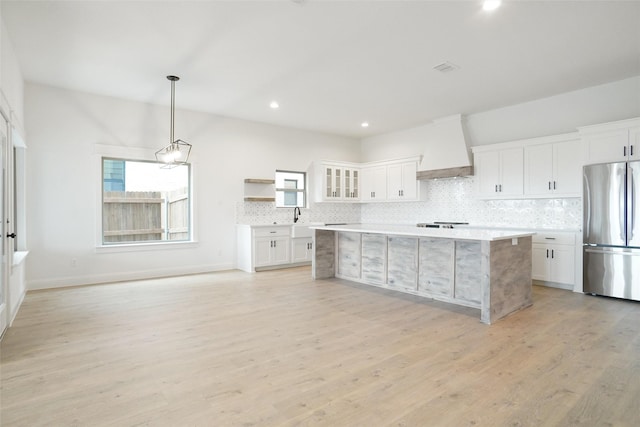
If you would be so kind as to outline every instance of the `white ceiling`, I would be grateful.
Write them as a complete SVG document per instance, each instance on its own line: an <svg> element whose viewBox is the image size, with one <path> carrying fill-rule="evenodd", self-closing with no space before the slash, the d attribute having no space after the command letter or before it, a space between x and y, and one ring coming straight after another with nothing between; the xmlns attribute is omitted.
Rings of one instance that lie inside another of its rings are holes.
<svg viewBox="0 0 640 427"><path fill-rule="evenodd" d="M176 85L176 108L209 112L220 115L355 137L362 137L420 125L451 114L471 114L640 75L640 1L506 1L495 13L482 12L480 1L334 1L319 0L221 1L26 1L1 0L1 13L26 81L146 102L169 105L170 84L164 76L172 73L182 78ZM432 69L446 60L461 67L445 75ZM275 99L281 104L278 110L269 109L268 103ZM364 120L372 124L365 130L359 126Z"/></svg>

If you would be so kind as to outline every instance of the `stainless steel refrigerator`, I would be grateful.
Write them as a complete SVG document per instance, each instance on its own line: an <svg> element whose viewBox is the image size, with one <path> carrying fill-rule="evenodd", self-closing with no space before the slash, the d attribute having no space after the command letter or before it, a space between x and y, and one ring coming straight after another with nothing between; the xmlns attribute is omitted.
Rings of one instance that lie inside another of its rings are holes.
<svg viewBox="0 0 640 427"><path fill-rule="evenodd" d="M632 161L584 166L583 201L584 205L583 250L583 292L640 301L640 161Z"/></svg>

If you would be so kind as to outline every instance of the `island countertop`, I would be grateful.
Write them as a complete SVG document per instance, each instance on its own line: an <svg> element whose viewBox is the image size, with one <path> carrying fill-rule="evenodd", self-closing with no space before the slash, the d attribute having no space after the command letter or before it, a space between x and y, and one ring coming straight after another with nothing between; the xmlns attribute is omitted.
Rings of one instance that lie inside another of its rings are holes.
<svg viewBox="0 0 640 427"><path fill-rule="evenodd" d="M311 226L308 228L320 230L364 233L421 237L443 238L459 240L488 241L493 241L532 236L535 232L524 230L506 230L484 229L456 228L452 229L446 228L424 228L408 225L378 224L347 224L343 225L335 225Z"/></svg>

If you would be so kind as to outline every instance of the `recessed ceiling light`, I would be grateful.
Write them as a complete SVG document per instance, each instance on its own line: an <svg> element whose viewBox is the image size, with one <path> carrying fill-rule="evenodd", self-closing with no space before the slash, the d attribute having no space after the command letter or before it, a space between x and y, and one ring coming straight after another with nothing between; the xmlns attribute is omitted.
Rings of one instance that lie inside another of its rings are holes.
<svg viewBox="0 0 640 427"><path fill-rule="evenodd" d="M278 109L279 107L279 105L277 101L273 101L269 104L270 108L274 109Z"/></svg>
<svg viewBox="0 0 640 427"><path fill-rule="evenodd" d="M488 11L492 11L498 8L501 4L501 0L485 0L483 3L483 10Z"/></svg>
<svg viewBox="0 0 640 427"><path fill-rule="evenodd" d="M370 125L369 124L368 122L363 122L362 124L361 122L361 127L366 128Z"/></svg>

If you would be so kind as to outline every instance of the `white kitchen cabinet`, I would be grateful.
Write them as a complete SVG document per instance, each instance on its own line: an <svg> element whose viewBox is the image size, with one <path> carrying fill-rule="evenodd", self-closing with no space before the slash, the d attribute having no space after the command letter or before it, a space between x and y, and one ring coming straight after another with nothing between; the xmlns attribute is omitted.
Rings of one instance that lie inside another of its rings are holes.
<svg viewBox="0 0 640 427"><path fill-rule="evenodd" d="M357 202L360 197L360 170L358 165L345 162L314 162L309 173L311 179L312 195L313 202Z"/></svg>
<svg viewBox="0 0 640 427"><path fill-rule="evenodd" d="M312 238L291 238L291 263L297 263L310 262L312 259L313 247Z"/></svg>
<svg viewBox="0 0 640 427"><path fill-rule="evenodd" d="M501 199L518 198L523 195L523 147L514 147L512 148L507 148L484 151L474 151L474 157L476 182L478 197L486 199Z"/></svg>
<svg viewBox="0 0 640 427"><path fill-rule="evenodd" d="M524 195L534 197L580 197L581 190L582 163L581 158L582 154L580 142L576 134L568 134L565 141L562 137L557 142L524 146Z"/></svg>
<svg viewBox="0 0 640 427"><path fill-rule="evenodd" d="M361 200L366 202L382 201L387 200L387 170L386 166L376 166L374 167L363 167L361 171L362 175L362 189Z"/></svg>
<svg viewBox="0 0 640 427"><path fill-rule="evenodd" d="M416 175L417 171L417 162L407 162L403 163L395 164L387 166L387 198L390 200L396 200L400 201L405 200L414 200L417 198L418 190L417 192L418 183Z"/></svg>
<svg viewBox="0 0 640 427"><path fill-rule="evenodd" d="M260 237L255 239L255 267L263 267L289 263L289 237Z"/></svg>
<svg viewBox="0 0 640 427"><path fill-rule="evenodd" d="M548 232L550 233L539 233L533 236L532 245L532 279L544 282L547 285L568 289L573 289L575 282L576 258L575 260L576 249L575 245L576 241L574 233Z"/></svg>
<svg viewBox="0 0 640 427"><path fill-rule="evenodd" d="M613 162L617 162L640 159L640 118L631 119L597 125L582 127L579 130L583 142L584 152L584 164L593 164Z"/></svg>
<svg viewBox="0 0 640 427"><path fill-rule="evenodd" d="M241 225L237 225L237 265L239 269L249 272L253 272L259 269L290 264L290 245L291 225L285 225L261 226Z"/></svg>
<svg viewBox="0 0 640 427"><path fill-rule="evenodd" d="M417 169L420 158L416 157L402 159L367 163L362 165L362 187L361 202L383 202L416 201L421 200L420 183L417 179Z"/></svg>

